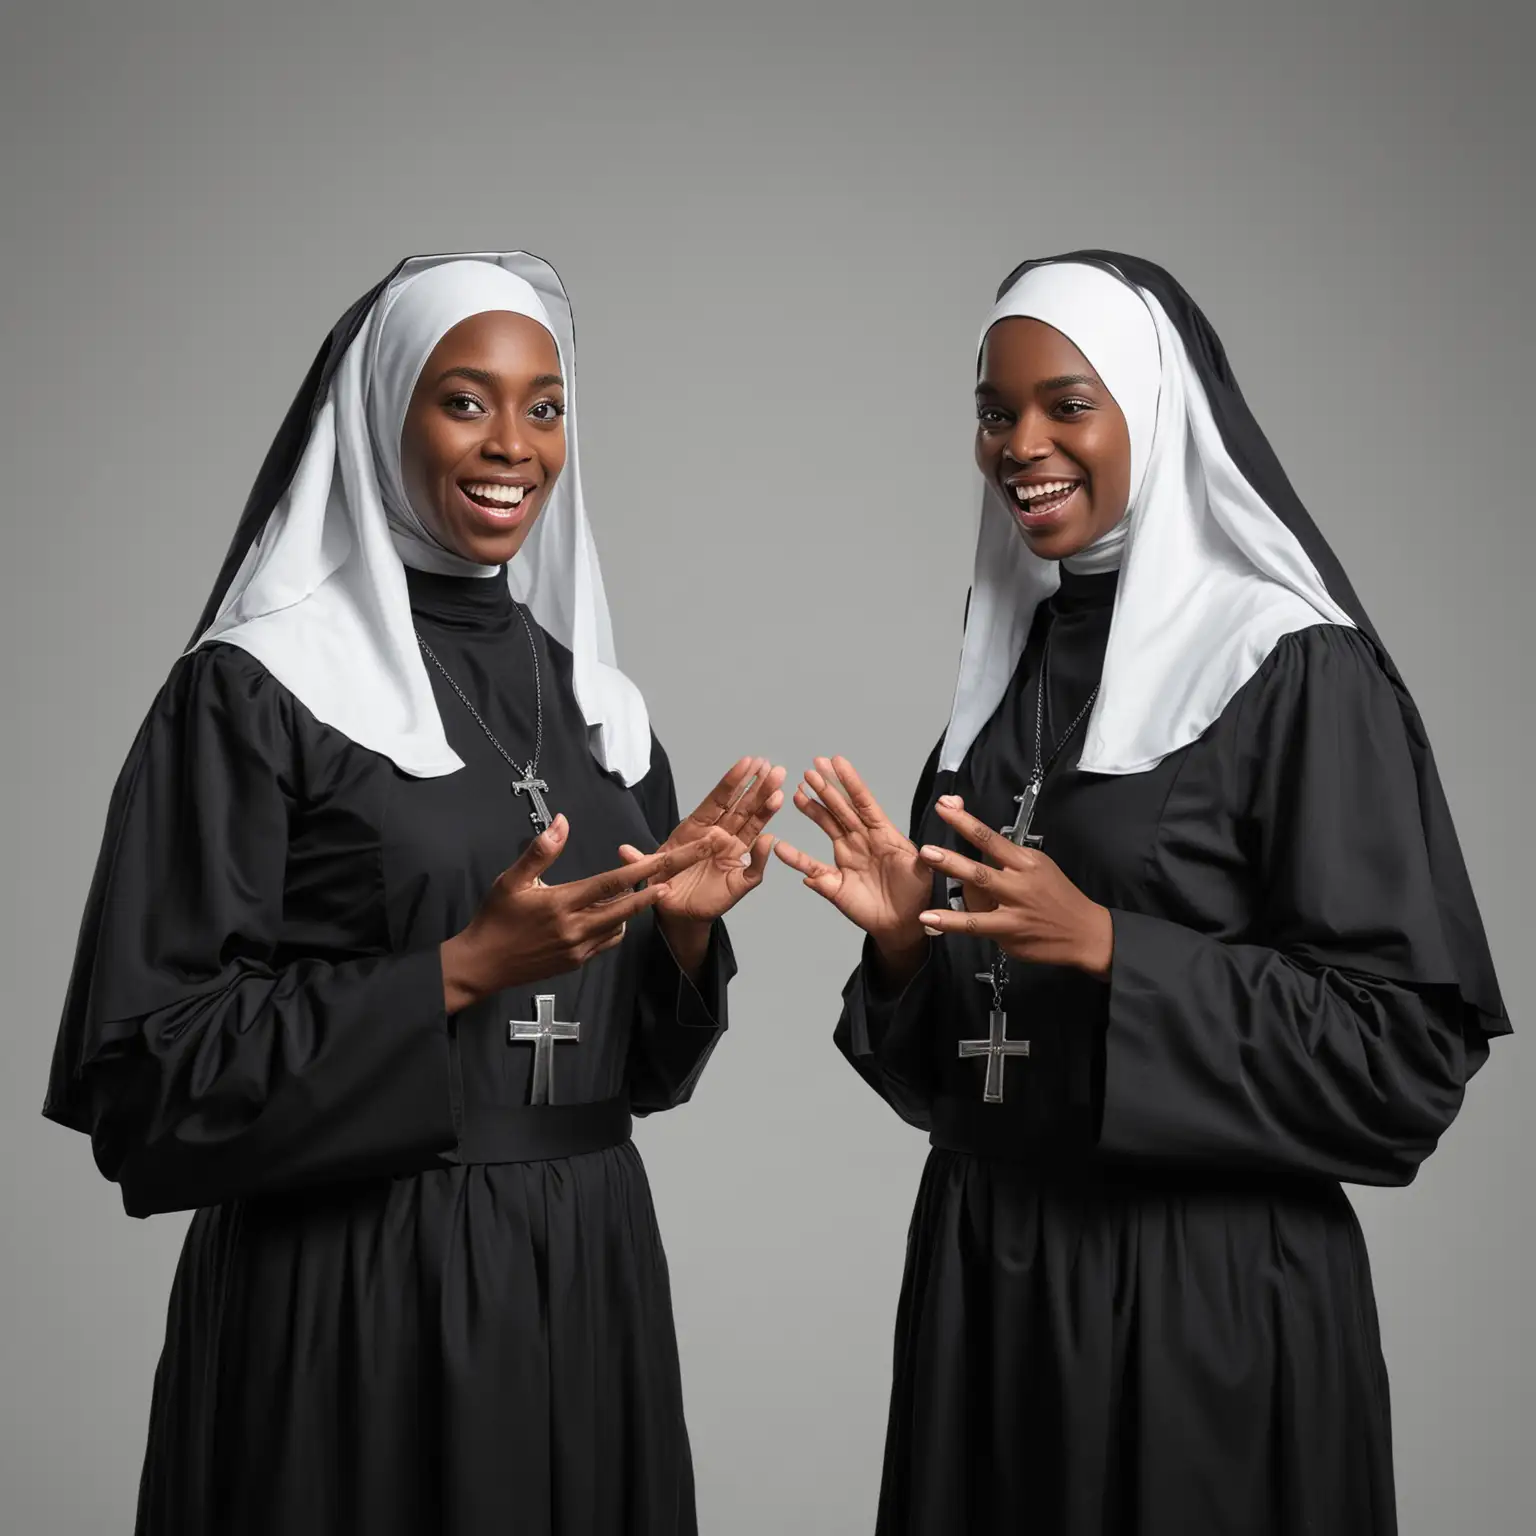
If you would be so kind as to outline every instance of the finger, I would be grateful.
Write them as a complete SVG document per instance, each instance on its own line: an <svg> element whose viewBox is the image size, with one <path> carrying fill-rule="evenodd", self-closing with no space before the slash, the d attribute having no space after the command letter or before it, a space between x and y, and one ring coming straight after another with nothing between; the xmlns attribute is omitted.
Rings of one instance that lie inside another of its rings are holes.
<svg viewBox="0 0 1536 1536"><path fill-rule="evenodd" d="M761 832L769 819L784 804L781 789L787 770L768 763L767 759L761 759L755 780L743 792L731 810L718 824L744 843L750 844Z"/></svg>
<svg viewBox="0 0 1536 1536"><path fill-rule="evenodd" d="M737 788L733 797L711 824L731 834L735 833L763 795L762 779L767 767L767 759L759 757L750 758L747 774Z"/></svg>
<svg viewBox="0 0 1536 1536"><path fill-rule="evenodd" d="M847 832L856 833L864 831L864 824L844 794L836 779L830 759L818 757L815 761L815 769L806 773L806 781L815 791L827 808Z"/></svg>
<svg viewBox="0 0 1536 1536"><path fill-rule="evenodd" d="M668 886L663 882L659 882L639 891L630 892L622 897L588 907L579 915L580 925L577 936L585 943L601 936L607 936L624 925L638 914L652 907L667 894Z"/></svg>
<svg viewBox="0 0 1536 1536"><path fill-rule="evenodd" d="M847 835L846 831L820 802L812 797L803 783L796 791L793 802L798 810L812 821L835 843Z"/></svg>
<svg viewBox="0 0 1536 1536"><path fill-rule="evenodd" d="M554 864L567 844L569 827L564 813L557 815L551 826L536 836L506 873L505 877L513 890L526 889L540 883L540 877Z"/></svg>
<svg viewBox="0 0 1536 1536"><path fill-rule="evenodd" d="M715 825L729 812L743 791L751 782L758 765L763 759L744 757L733 765L688 818L702 826Z"/></svg>
<svg viewBox="0 0 1536 1536"><path fill-rule="evenodd" d="M767 825L783 807L785 797L780 787L785 771L781 768L774 770L777 780L751 813L733 833L744 844L752 844L764 831ZM770 783L774 777L770 774Z"/></svg>
<svg viewBox="0 0 1536 1536"><path fill-rule="evenodd" d="M919 917L919 922L930 935L949 934L963 934L988 937L1005 936L1013 927L1011 920L1002 911L980 912L956 912L945 909L925 911Z"/></svg>
<svg viewBox="0 0 1536 1536"><path fill-rule="evenodd" d="M711 831L703 837L672 848L665 847L616 869L571 883L562 888L568 903L573 909L582 909L605 902L613 902L642 882L653 879L666 879L717 853L725 843L722 835Z"/></svg>
<svg viewBox="0 0 1536 1536"><path fill-rule="evenodd" d="M839 754L832 759L832 764L838 780L843 787L852 806L866 826L873 828L885 825L889 819L850 761Z"/></svg>
<svg viewBox="0 0 1536 1536"><path fill-rule="evenodd" d="M932 845L924 845L919 851L921 859L930 867L941 871L966 884L983 889L995 886L1001 871L993 867L976 861L961 854Z"/></svg>
<svg viewBox="0 0 1536 1536"><path fill-rule="evenodd" d="M767 864L774 845L774 838L764 835L757 838L753 843L748 861L739 872L732 871L728 883L737 899L762 883L765 876Z"/></svg>
<svg viewBox="0 0 1536 1536"><path fill-rule="evenodd" d="M772 851L775 856L808 880L824 878L836 873L835 868L824 863L781 839L773 840Z"/></svg>
<svg viewBox="0 0 1536 1536"><path fill-rule="evenodd" d="M619 929L592 946L589 951L589 958L619 947L623 944L627 936L625 929L622 925Z"/></svg>
<svg viewBox="0 0 1536 1536"><path fill-rule="evenodd" d="M974 912L988 912L997 910L1000 904L995 895L972 884L962 884L961 889L962 900L966 910Z"/></svg>
<svg viewBox="0 0 1536 1536"><path fill-rule="evenodd" d="M1033 851L1019 847L965 810L959 797L945 796L937 801L936 808L941 818L976 848L1004 868L1028 869L1034 857Z"/></svg>
<svg viewBox="0 0 1536 1536"><path fill-rule="evenodd" d="M834 904L844 882L841 871L786 843L781 839L775 839L772 846L773 853L802 876L802 884Z"/></svg>

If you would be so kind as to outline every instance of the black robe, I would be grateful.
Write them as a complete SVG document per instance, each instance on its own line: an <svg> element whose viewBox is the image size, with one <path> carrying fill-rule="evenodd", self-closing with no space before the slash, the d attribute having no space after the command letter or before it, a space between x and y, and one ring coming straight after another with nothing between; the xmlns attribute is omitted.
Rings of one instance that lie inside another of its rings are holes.
<svg viewBox="0 0 1536 1536"><path fill-rule="evenodd" d="M968 935L931 942L923 969L897 997L882 994L867 961L850 979L835 1039L856 1070L932 1143L909 1234L879 1521L881 1536L1138 1535L1143 1536L1380 1536L1395 1529L1388 1395L1365 1249L1340 1181L1406 1185L1455 1115L1488 1043L1460 989L1423 823L1419 767L1397 689L1366 633L1326 623L1286 637L1202 737L1148 772L1116 778L1079 772L1080 731L1049 776L1034 820L1049 856L1114 918L1114 958L1107 985L1074 970L1012 962L1008 1034L1030 1041L1031 1055L1006 1061L1004 1103L982 1103L984 1061L960 1058L958 1042L987 1036L989 947ZM1007 695L954 776L926 770L912 809L914 839L960 847L932 805L953 790L989 825L1006 826L1031 768L1042 637L1054 626L1044 732L1047 753L1100 675L1117 577L1071 575L1041 611Z"/></svg>
<svg viewBox="0 0 1536 1536"><path fill-rule="evenodd" d="M429 668L449 742L467 766L446 778L411 779L317 720L242 649L217 643L179 661L135 741L112 804L60 1037L46 1114L90 1134L98 1163L134 1215L195 1208L174 1288L154 1393L137 1528L145 1536L489 1535L672 1536L695 1531L692 1477L665 1260L629 1118L686 1101L724 1026L731 951L718 924L697 986L681 974L649 913L631 923L625 944L580 969L446 1017L438 945L461 928L534 832L508 767L434 669ZM572 835L548 879L563 882L615 866L620 842L653 849L678 820L670 768L658 745L647 777L629 791L594 762L571 688L569 653L537 630L544 687L543 775ZM408 573L420 631L510 750L532 751L535 693L528 644L504 582ZM534 1019L534 992L555 993L559 1021L581 1021L580 1042L555 1045L553 1104L528 1108L533 1047L509 1041L509 1021Z"/></svg>

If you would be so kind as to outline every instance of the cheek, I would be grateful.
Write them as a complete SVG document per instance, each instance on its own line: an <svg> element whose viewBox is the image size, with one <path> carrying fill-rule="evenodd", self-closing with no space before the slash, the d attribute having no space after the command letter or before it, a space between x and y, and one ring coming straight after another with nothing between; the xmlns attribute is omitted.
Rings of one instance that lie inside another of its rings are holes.
<svg viewBox="0 0 1536 1536"><path fill-rule="evenodd" d="M1106 431L1097 435L1092 447L1091 467L1096 489L1096 500L1110 500L1118 503L1113 510L1118 514L1124 510L1129 495L1129 444L1123 432Z"/></svg>
<svg viewBox="0 0 1536 1536"><path fill-rule="evenodd" d="M425 494L430 499L434 497L436 488L441 479L444 460L443 446L436 431L418 424L414 426L409 421L401 443L401 468L403 484L414 499Z"/></svg>

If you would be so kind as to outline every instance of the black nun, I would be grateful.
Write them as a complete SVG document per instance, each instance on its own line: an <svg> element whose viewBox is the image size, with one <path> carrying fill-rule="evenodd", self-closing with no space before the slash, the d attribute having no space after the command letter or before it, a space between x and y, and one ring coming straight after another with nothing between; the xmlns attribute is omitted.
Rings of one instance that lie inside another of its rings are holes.
<svg viewBox="0 0 1536 1536"><path fill-rule="evenodd" d="M192 1209L155 1386L138 1516L140 1536L423 1536L678 1536L695 1530L693 1484L665 1259L630 1120L686 1101L723 1031L732 957L720 917L761 879L781 773L744 759L681 826L670 771L637 688L619 671L578 469L571 309L554 270L528 254L410 259L348 312L323 347L266 460L198 633L151 707L113 794L44 1112L85 1134L131 1215Z"/></svg>
<svg viewBox="0 0 1536 1536"><path fill-rule="evenodd" d="M1023 265L1005 283L979 350L977 456L987 487L951 723L918 784L909 839L888 821L846 759L820 759L795 801L834 840L833 864L782 846L783 857L869 935L835 1034L839 1048L870 1086L932 1142L909 1234L878 1527L883 1536L1137 1533L1141 1536L1384 1536L1395 1529L1388 1393L1365 1248L1342 1182L1405 1186L1457 1114L1467 1082L1508 1025L1475 902L1418 711L1329 548L1302 507L1242 399L1215 333L1182 288L1150 262L1098 251Z"/></svg>

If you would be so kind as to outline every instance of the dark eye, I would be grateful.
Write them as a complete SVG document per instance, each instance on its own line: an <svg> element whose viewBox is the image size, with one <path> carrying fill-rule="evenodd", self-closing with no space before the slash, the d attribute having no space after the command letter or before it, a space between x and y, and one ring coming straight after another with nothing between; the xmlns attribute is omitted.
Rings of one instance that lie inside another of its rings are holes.
<svg viewBox="0 0 1536 1536"><path fill-rule="evenodd" d="M475 415L484 414L484 406L475 396L465 393L455 393L447 398L444 403L446 408L455 414L464 415Z"/></svg>
<svg viewBox="0 0 1536 1536"><path fill-rule="evenodd" d="M1059 402L1056 407L1056 413L1072 418L1090 411L1094 409L1092 402L1074 397Z"/></svg>
<svg viewBox="0 0 1536 1536"><path fill-rule="evenodd" d="M565 407L563 403L555 400L542 400L531 408L529 414L536 420L547 423L555 421L564 416L565 412Z"/></svg>
<svg viewBox="0 0 1536 1536"><path fill-rule="evenodd" d="M977 410L978 423L985 428L997 428L1005 423L1005 413L994 407L988 406L980 406Z"/></svg>

